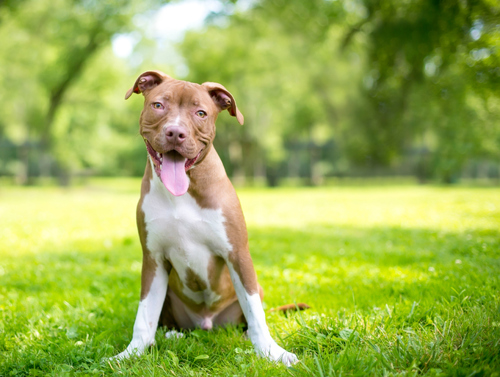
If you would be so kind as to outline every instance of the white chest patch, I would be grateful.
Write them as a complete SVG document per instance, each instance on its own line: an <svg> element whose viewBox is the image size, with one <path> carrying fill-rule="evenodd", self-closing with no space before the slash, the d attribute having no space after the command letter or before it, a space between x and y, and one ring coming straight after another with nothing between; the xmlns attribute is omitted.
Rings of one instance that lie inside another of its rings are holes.
<svg viewBox="0 0 500 377"><path fill-rule="evenodd" d="M169 260L183 282L186 283L186 271L189 267L210 288L208 277L208 265L212 255L225 256L233 249L229 242L224 225L225 220L221 209L204 209L197 204L195 199L187 193L181 196L176 197L169 192L158 177L153 173L149 192L144 198L142 206L145 216L145 222L147 233L147 246L155 260L160 261L164 259ZM183 293L197 303L205 302L209 305L218 300L218 296L208 288L201 292L194 292L188 289L185 285Z"/></svg>

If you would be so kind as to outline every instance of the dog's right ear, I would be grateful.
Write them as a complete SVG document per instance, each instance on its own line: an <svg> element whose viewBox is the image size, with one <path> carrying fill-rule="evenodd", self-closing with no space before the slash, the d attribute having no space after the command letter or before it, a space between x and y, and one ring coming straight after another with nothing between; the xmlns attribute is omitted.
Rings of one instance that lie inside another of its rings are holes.
<svg viewBox="0 0 500 377"><path fill-rule="evenodd" d="M127 91L125 98L126 100L134 93L140 94L145 92L155 87L165 80L171 77L160 71L147 71L141 74L137 79L133 87Z"/></svg>
<svg viewBox="0 0 500 377"><path fill-rule="evenodd" d="M219 109L219 111L228 110L231 115L236 117L239 123L243 126L244 118L237 106L233 96L224 86L218 83L206 82L201 85L206 88L209 94Z"/></svg>

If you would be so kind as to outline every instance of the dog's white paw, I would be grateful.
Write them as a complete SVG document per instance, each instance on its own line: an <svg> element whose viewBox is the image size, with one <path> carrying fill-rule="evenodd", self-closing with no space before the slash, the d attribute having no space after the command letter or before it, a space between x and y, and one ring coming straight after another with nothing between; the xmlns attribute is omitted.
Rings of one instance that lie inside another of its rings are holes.
<svg viewBox="0 0 500 377"><path fill-rule="evenodd" d="M288 352L274 342L266 347L261 348L256 350L257 354L270 360L273 361L282 363L288 367L298 362L298 358L295 354Z"/></svg>
<svg viewBox="0 0 500 377"><path fill-rule="evenodd" d="M119 354L109 358L108 360L113 361L117 360L118 361L129 358L133 356L139 356L143 354L145 349L146 349L145 345L141 342L136 342L132 341L123 352L119 353Z"/></svg>
<svg viewBox="0 0 500 377"><path fill-rule="evenodd" d="M183 338L184 336L184 334L175 330L170 330L165 333L165 338L169 339L176 338Z"/></svg>

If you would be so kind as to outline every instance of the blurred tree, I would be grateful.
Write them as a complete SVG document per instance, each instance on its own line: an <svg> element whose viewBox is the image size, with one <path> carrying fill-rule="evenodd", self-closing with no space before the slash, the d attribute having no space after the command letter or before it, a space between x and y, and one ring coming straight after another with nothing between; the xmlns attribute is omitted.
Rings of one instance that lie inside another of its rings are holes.
<svg viewBox="0 0 500 377"><path fill-rule="evenodd" d="M434 177L446 182L454 182L472 162L479 166L483 160L498 163L500 152L500 4L491 0L416 0L412 2L360 0L268 0L250 1L222 0L222 12L211 15L205 29L190 32L178 46L189 70L186 79L197 82L219 81L233 93L247 123L241 128L225 112L220 116L216 146L231 176L248 180L265 178L271 186L283 178L310 184L321 184L323 177L350 174L414 173L423 181ZM140 39L129 62L117 58L111 53L110 40L114 35L137 29L131 17L137 12L142 20L148 20L162 0L20 0L0 0L0 83L4 89L0 94L0 172L14 171L30 175L58 173L63 182L71 171L89 168L101 174L138 174L143 168L144 146L131 140L138 137L135 119L142 101L123 102L123 93L142 70L154 68L176 75L167 65L175 60L161 42L148 40L146 30L135 31ZM91 147L85 142L92 139Z"/></svg>
<svg viewBox="0 0 500 377"><path fill-rule="evenodd" d="M231 173L235 166L244 166L244 170L238 174L248 177L265 176L269 184L274 185L281 176L306 177L310 183L318 181L319 146L327 143L335 132L341 133L345 105L358 89L349 81L360 74L360 56L356 53L336 57L332 62L332 56L336 53L341 28L330 25L333 19L343 13L342 8L334 2L314 1L306 5L301 1L262 1L250 10L221 19L214 16L211 25L205 31L189 33L179 47L190 69L188 79L197 82L218 80L229 88L244 111L246 122L245 127L237 127L221 118L216 144Z"/></svg>
<svg viewBox="0 0 500 377"><path fill-rule="evenodd" d="M66 137L55 129L58 116L71 88L80 80L88 65L104 47L110 46L111 38L114 34L132 30L131 17L146 7L156 7L161 1L151 0L147 1L121 0L106 1L66 0L24 0L22 6L15 4L16 10L12 12L15 3L9 2L0 4L0 17L2 21L0 33L3 42L0 51L0 59L5 73L0 78L4 88L10 88L6 106L1 106L2 118L13 119L2 126L11 128L24 127L24 137L18 129L5 131L27 141L27 148L36 141L42 152L36 157L39 161L40 175L45 176L51 175L51 162L55 158L56 168L60 177L63 181L67 180L73 162L57 151L57 144L65 141ZM95 82L91 96L97 96L109 81L106 76L113 76L113 68L108 68L106 73L99 69L101 81ZM97 121L91 117L85 116L90 122ZM86 72L89 76L97 75L93 72ZM10 12L10 17L6 17L6 12Z"/></svg>
<svg viewBox="0 0 500 377"><path fill-rule="evenodd" d="M458 178L467 160L475 157L499 155L498 146L494 152L486 141L490 137L499 139L498 124L486 121L479 122L477 105L484 106L490 96L499 97L500 64L500 5L497 1L483 0L457 2L453 0L421 0L409 2L364 0L359 3L362 10L346 35L344 44L348 43L355 33L363 33L366 39L368 70L365 81L364 100L359 102L361 116L356 124L362 136L361 142L371 164L389 164L414 145L415 139L431 132L436 140L435 144L424 143L423 148L433 155L430 159L424 153L419 164L421 179L433 174L448 183ZM370 109L368 117L361 110L366 107ZM432 162L431 166L422 166Z"/></svg>
<svg viewBox="0 0 500 377"><path fill-rule="evenodd" d="M204 31L190 34L180 46L190 68L189 78L200 81L215 77L236 90L247 108L249 128L232 132L231 139L238 133L240 145L251 144L256 157L244 152L244 157L254 162L264 155L270 184L277 179L272 175L301 175L304 167L310 182L317 182L318 174L340 174L346 166L343 161L349 161L350 168L365 167L373 171L385 166L394 167L406 163L423 181L433 176L450 183L458 177L467 162L474 158L495 158L498 162L499 150L498 143L500 136L498 124L494 120L499 114L496 100L499 96L500 25L499 21L500 7L497 2L486 0L458 2L451 0L420 0L409 2L390 0L337 1L260 0L250 10L232 15L224 22L213 16L213 25ZM321 146L335 146L335 153L320 153Z"/></svg>

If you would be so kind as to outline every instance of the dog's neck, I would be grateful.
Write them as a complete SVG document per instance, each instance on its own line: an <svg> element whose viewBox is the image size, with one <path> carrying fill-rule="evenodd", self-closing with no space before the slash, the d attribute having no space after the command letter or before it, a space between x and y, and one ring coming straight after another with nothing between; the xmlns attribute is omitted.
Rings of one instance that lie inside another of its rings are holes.
<svg viewBox="0 0 500 377"><path fill-rule="evenodd" d="M204 159L196 166L187 173L189 173L190 183L188 191L189 194L194 197L200 206L206 208L218 208L221 200L221 196L227 188L230 183L221 160L213 146L210 146L210 149Z"/></svg>

